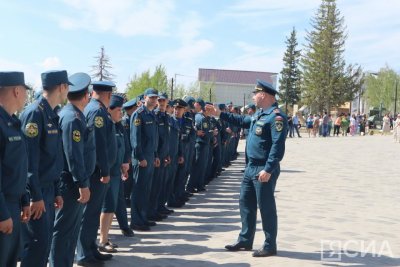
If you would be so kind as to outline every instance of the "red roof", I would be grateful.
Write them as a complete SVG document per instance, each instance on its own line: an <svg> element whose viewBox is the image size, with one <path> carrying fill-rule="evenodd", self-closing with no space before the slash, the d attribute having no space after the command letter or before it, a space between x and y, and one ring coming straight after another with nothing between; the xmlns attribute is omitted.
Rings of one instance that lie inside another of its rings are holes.
<svg viewBox="0 0 400 267"><path fill-rule="evenodd" d="M203 69L199 68L198 81L209 82L219 82L223 83L244 84L255 84L257 79L263 80L273 84L275 83L277 73L266 72L246 71L233 70L211 69Z"/></svg>

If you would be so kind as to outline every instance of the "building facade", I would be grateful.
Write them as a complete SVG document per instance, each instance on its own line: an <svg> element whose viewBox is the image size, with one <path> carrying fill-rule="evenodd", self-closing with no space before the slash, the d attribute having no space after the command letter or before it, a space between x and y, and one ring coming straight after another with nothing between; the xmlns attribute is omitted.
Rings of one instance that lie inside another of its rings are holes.
<svg viewBox="0 0 400 267"><path fill-rule="evenodd" d="M200 68L198 74L198 79L201 91L209 91L211 88L211 93L215 102L218 103L226 103L231 102L235 105L242 106L253 103L252 100L252 95L257 79L264 80L272 84L276 89L277 79L277 73L267 72L245 71L236 70L206 69Z"/></svg>

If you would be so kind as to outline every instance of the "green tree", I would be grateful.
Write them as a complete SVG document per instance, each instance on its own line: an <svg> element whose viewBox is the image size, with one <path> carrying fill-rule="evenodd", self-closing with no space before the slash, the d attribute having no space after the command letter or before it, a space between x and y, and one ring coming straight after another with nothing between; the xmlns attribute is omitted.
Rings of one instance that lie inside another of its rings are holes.
<svg viewBox="0 0 400 267"><path fill-rule="evenodd" d="M112 65L111 65L109 56L105 54L105 51L104 46L102 46L99 53L95 58L96 62L96 64L91 66L92 70L91 69L92 77L92 78L96 80L102 81L104 80L113 81L113 78L115 78L115 75L110 72L110 69L112 69Z"/></svg>
<svg viewBox="0 0 400 267"><path fill-rule="evenodd" d="M169 93L169 86L165 68L161 65L155 67L154 75L150 73L150 70L145 71L139 75L135 74L131 81L127 85L126 93L129 99L136 97L144 92L147 88L151 87L156 89L161 92L165 92Z"/></svg>
<svg viewBox="0 0 400 267"><path fill-rule="evenodd" d="M343 55L345 48L345 42L347 35L345 32L344 19L337 7L335 0L322 0L321 4L316 13L315 17L311 19L312 31L307 31L305 52L301 60L302 72L302 101L316 111L321 112L325 110L329 110L333 107L338 107L348 101L352 100L356 93L360 92L363 80L361 67L354 65L346 65Z"/></svg>
<svg viewBox="0 0 400 267"><path fill-rule="evenodd" d="M300 50L296 49L298 44L296 36L296 31L294 27L289 38L286 39L287 49L283 58L284 66L281 72L280 71L281 76L279 80L280 88L279 90L280 94L280 101L285 103L285 109L287 113L288 108L288 104L293 105L299 102L300 98L300 77L301 73L299 69L300 54Z"/></svg>
<svg viewBox="0 0 400 267"><path fill-rule="evenodd" d="M384 66L386 67L380 69L378 73L371 73L366 76L365 81L366 86L365 95L367 97L370 107L374 107L378 108L382 105L383 108L390 111L394 111L394 107L396 90L396 86L400 78L400 76L392 69L388 66ZM397 112L400 102L397 96Z"/></svg>

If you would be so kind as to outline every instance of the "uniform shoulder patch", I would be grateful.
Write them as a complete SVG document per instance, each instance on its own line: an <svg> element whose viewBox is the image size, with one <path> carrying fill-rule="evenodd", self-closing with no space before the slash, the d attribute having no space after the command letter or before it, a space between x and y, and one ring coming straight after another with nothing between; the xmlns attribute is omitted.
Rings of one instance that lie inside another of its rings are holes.
<svg viewBox="0 0 400 267"><path fill-rule="evenodd" d="M38 134L38 125L35 123L28 123L25 128L25 135L31 138L33 138L37 136Z"/></svg>
<svg viewBox="0 0 400 267"><path fill-rule="evenodd" d="M81 140L81 134L79 130L75 130L73 131L73 135L72 137L75 142L80 142Z"/></svg>
<svg viewBox="0 0 400 267"><path fill-rule="evenodd" d="M94 125L98 128L100 128L104 126L104 122L103 117L99 116L96 116L94 120Z"/></svg>
<svg viewBox="0 0 400 267"><path fill-rule="evenodd" d="M277 132L281 132L283 129L283 121L277 120L275 122L275 127Z"/></svg>

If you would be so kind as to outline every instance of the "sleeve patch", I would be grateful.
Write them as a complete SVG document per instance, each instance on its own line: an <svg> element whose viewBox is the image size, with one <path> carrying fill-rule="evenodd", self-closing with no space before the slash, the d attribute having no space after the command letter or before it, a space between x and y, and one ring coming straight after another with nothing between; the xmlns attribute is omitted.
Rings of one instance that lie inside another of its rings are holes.
<svg viewBox="0 0 400 267"><path fill-rule="evenodd" d="M79 130L74 130L73 133L73 140L76 142L80 142L81 138L81 134Z"/></svg>
<svg viewBox="0 0 400 267"><path fill-rule="evenodd" d="M38 134L38 125L35 123L28 123L25 128L25 135L31 138L33 138L37 136Z"/></svg>
<svg viewBox="0 0 400 267"><path fill-rule="evenodd" d="M100 128L104 126L104 122L103 117L99 116L96 116L94 120L94 125L98 128Z"/></svg>
<svg viewBox="0 0 400 267"><path fill-rule="evenodd" d="M275 121L275 127L278 132L281 132L283 129L283 122L281 121Z"/></svg>
<svg viewBox="0 0 400 267"><path fill-rule="evenodd" d="M135 126L139 126L141 124L141 120L138 118L134 120L134 124Z"/></svg>

